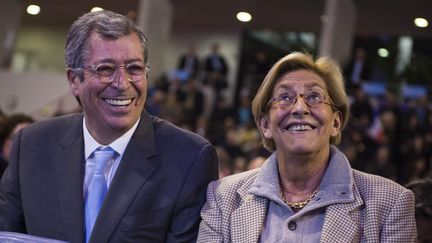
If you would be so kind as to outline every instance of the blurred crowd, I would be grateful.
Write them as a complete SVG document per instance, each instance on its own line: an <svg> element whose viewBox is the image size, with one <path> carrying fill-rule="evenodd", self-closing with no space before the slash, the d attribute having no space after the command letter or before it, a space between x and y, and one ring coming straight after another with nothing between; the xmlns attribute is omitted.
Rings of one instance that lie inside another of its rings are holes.
<svg viewBox="0 0 432 243"><path fill-rule="evenodd" d="M401 184L405 184L411 181L431 176L431 168L432 150L430 149L432 144L432 110L429 102L427 96L412 98L401 99L388 91L383 97L372 97L367 95L360 87L353 91L351 110L351 119L348 126L344 132L343 140L340 146L351 162L353 167L363 171L383 176L398 182Z"/></svg>
<svg viewBox="0 0 432 243"><path fill-rule="evenodd" d="M206 57L201 60L195 52L195 47L191 45L187 53L181 56L175 69L168 71L149 86L146 108L149 112L206 138L217 147L220 163L220 177L259 167L270 154L263 147L251 113L251 102L258 85L244 80L237 102L228 99L226 93L229 87L227 78L229 70L225 58L219 51L219 45L214 43ZM426 96L413 99L406 99L390 92L381 97L371 96L364 92L359 84L349 89L351 104L351 117L347 127L343 132L342 142L339 146L356 169L386 177L402 184L415 180L432 176L432 108L430 102ZM33 121L30 116L22 114L3 115L0 122L1 148L1 161L7 161L7 153L5 147L10 147L10 140L16 132L15 126L24 118L25 125ZM243 77L262 77L269 66L264 68L250 68L245 70Z"/></svg>

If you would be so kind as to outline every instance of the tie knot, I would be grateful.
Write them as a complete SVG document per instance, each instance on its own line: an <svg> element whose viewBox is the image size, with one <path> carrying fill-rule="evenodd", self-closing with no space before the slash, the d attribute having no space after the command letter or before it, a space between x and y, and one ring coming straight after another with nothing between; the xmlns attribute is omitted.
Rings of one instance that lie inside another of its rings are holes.
<svg viewBox="0 0 432 243"><path fill-rule="evenodd" d="M113 158L116 152L110 147L106 147L104 148L100 147L93 152L95 165L94 173L103 173L105 166L109 160Z"/></svg>

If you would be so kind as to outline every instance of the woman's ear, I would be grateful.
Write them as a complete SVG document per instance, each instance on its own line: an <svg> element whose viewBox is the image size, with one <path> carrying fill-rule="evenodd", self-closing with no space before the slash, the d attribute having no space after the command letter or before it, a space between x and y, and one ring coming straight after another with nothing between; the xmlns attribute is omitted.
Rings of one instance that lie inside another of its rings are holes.
<svg viewBox="0 0 432 243"><path fill-rule="evenodd" d="M269 119L268 115L261 115L259 118L259 126L262 133L266 139L270 139L272 136L271 131L269 125Z"/></svg>
<svg viewBox="0 0 432 243"><path fill-rule="evenodd" d="M332 133L332 137L335 137L340 133L342 124L342 113L339 111L335 111L337 112L333 113L333 118Z"/></svg>

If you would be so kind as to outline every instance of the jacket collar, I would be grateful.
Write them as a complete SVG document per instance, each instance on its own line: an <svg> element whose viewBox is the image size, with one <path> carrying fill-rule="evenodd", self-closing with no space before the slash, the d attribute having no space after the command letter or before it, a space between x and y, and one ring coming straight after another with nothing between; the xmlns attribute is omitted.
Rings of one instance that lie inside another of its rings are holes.
<svg viewBox="0 0 432 243"><path fill-rule="evenodd" d="M81 114L76 114L63 118L68 128L63 138L54 151L51 160L53 161L55 173L54 173L57 183L58 196L60 209L65 227L65 233L68 241L75 242L84 242L84 237L83 214L78 212L83 212L83 192L84 164L84 148L82 127L83 115Z"/></svg>
<svg viewBox="0 0 432 243"><path fill-rule="evenodd" d="M231 219L231 242L257 242L261 234L263 228L265 216L267 211L268 204L268 200L266 198L260 197L250 193L249 190L256 177L254 176L248 180L239 188L237 192L242 199L241 204L233 213Z"/></svg>
<svg viewBox="0 0 432 243"><path fill-rule="evenodd" d="M359 192L355 186L351 168L347 159L335 146L331 146L331 160L320 185L323 189L332 187L344 195L330 195L331 201L338 201L338 203L334 203L327 206L326 213L321 236L321 242L351 242L360 237L357 223L360 217L360 210L357 209L364 204ZM231 222L231 236L233 242L257 242L262 232L265 218L268 209L269 199L263 196L263 188L279 192L279 186L277 176L277 163L275 154L272 154L259 170L259 172L248 180L239 188L237 192L242 199L240 206L233 212ZM343 239L335 240L336 235L332 233L336 227L345 233Z"/></svg>
<svg viewBox="0 0 432 243"><path fill-rule="evenodd" d="M146 111L143 111L140 121L136 130L127 146L121 162L112 181L104 203L99 213L99 217L96 221L91 238L91 242L108 242L111 236L139 190L149 177L156 169L159 165L152 159L157 153L156 143L154 135L153 120ZM78 212L84 212L83 203L84 151L84 146L82 126L83 114L69 116L67 122L69 127L59 145L53 154L52 160L54 161L55 174L58 186L58 193L59 201L68 241L75 242L84 242L84 220L83 213Z"/></svg>
<svg viewBox="0 0 432 243"><path fill-rule="evenodd" d="M153 121L147 112L144 111L138 126L129 143L127 146L121 162L114 176L109 189L94 226L91 238L91 242L108 242L111 236L142 186L158 167L157 161L152 159L157 153L156 143L154 134Z"/></svg>

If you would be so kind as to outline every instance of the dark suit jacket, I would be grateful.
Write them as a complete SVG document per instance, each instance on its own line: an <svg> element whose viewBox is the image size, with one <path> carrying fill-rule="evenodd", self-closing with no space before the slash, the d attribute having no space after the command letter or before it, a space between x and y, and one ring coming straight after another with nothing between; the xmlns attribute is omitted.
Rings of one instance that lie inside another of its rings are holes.
<svg viewBox="0 0 432 243"><path fill-rule="evenodd" d="M121 162L111 183L93 230L90 242L195 242L200 219L199 212L205 200L206 187L209 181L217 177L217 158L214 148L204 139L192 133L182 130L163 120L149 116L147 112L143 112L140 122L126 149ZM83 114L73 114L36 123L23 130L16 139L12 151L10 165L1 181L0 194L0 230L7 231L23 232L34 235L73 242L84 242L83 206L84 146L82 126Z"/></svg>
<svg viewBox="0 0 432 243"><path fill-rule="evenodd" d="M353 60L345 67L344 72L344 74L347 85L347 86L352 87L358 86L360 85L362 81L369 81L371 77L371 72L372 72L370 63L365 61L364 60L363 65L359 75L360 75L360 79L357 84L352 80L352 76L354 69L355 64L355 60Z"/></svg>
<svg viewBox="0 0 432 243"><path fill-rule="evenodd" d="M220 62L221 63L221 67L218 71L215 66L214 68L212 57L214 57L211 55L207 56L205 60L205 71L209 73L213 72L217 72L224 76L228 73L228 69L226 61L224 57L218 54L216 57Z"/></svg>
<svg viewBox="0 0 432 243"><path fill-rule="evenodd" d="M193 74L196 74L199 70L200 66L199 59L197 56L193 56L192 59L192 70L188 70L193 72ZM191 56L185 54L180 57L180 62L179 60L178 68L184 70L182 69L186 69L187 59L191 57Z"/></svg>
<svg viewBox="0 0 432 243"><path fill-rule="evenodd" d="M0 178L1 178L4 172L8 165L8 163L0 154Z"/></svg>

